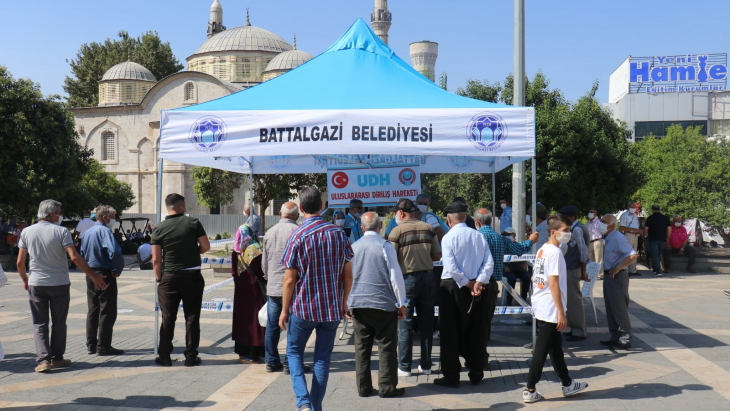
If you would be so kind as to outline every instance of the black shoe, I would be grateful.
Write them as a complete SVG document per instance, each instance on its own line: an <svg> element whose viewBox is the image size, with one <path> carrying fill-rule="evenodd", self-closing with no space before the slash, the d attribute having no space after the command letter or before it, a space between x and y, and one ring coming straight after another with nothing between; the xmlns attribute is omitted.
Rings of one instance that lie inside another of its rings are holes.
<svg viewBox="0 0 730 411"><path fill-rule="evenodd" d="M610 340L602 340L601 339L600 344L611 346L613 346L618 341Z"/></svg>
<svg viewBox="0 0 730 411"><path fill-rule="evenodd" d="M470 378L470 383L472 386L476 386L481 385L482 381L482 379L477 379L471 380Z"/></svg>
<svg viewBox="0 0 730 411"><path fill-rule="evenodd" d="M98 355L101 356L110 356L121 355L125 352L123 350L114 348L110 346L111 347L102 347L98 348Z"/></svg>
<svg viewBox="0 0 730 411"><path fill-rule="evenodd" d="M632 273L628 273L629 276L641 276L642 274L637 271L638 272Z"/></svg>
<svg viewBox="0 0 730 411"><path fill-rule="evenodd" d="M454 381L448 379L444 377L442 378L438 378L433 381L435 385L452 388L458 388L460 383L458 380Z"/></svg>
<svg viewBox="0 0 730 411"><path fill-rule="evenodd" d="M364 391L365 392L360 392L358 393L359 397L368 397L372 394L374 390L373 387L370 387L370 388Z"/></svg>
<svg viewBox="0 0 730 411"><path fill-rule="evenodd" d="M379 392L379 397L382 398L390 398L400 396L404 394L406 389L402 388L396 388L393 390L388 392L382 393L384 392Z"/></svg>
<svg viewBox="0 0 730 411"><path fill-rule="evenodd" d="M573 336L572 329L570 332L566 332L562 334L563 336L567 337L571 337Z"/></svg>
<svg viewBox="0 0 730 411"><path fill-rule="evenodd" d="M194 357L186 357L186 359L184 365L187 367L197 366L201 364L201 360L200 357L196 356Z"/></svg>
<svg viewBox="0 0 730 411"><path fill-rule="evenodd" d="M619 342L615 342L613 345L614 347L625 350L630 348L631 347L630 343L626 343L624 344Z"/></svg>
<svg viewBox="0 0 730 411"><path fill-rule="evenodd" d="M288 364L284 365L283 366L283 373L286 375L290 375L290 369Z"/></svg>
<svg viewBox="0 0 730 411"><path fill-rule="evenodd" d="M579 341L583 341L587 339L586 335L581 337L577 336L572 336L572 335L565 339L568 341L572 342Z"/></svg>
<svg viewBox="0 0 730 411"><path fill-rule="evenodd" d="M527 349L531 349L533 348L533 344L532 343L528 343L524 345L523 348Z"/></svg>
<svg viewBox="0 0 730 411"><path fill-rule="evenodd" d="M169 358L156 357L154 361L158 365L169 367L172 366L172 362L170 358L168 357Z"/></svg>
<svg viewBox="0 0 730 411"><path fill-rule="evenodd" d="M283 365L283 373L286 375L290 375L290 368L288 364L287 365ZM307 364L305 364L304 367L304 372L307 373L312 371L312 366Z"/></svg>
<svg viewBox="0 0 730 411"><path fill-rule="evenodd" d="M94 345L87 345L87 353L90 355L96 354L97 350L95 343Z"/></svg>
<svg viewBox="0 0 730 411"><path fill-rule="evenodd" d="M270 373L282 371L284 367L284 366L280 364L278 365L267 364L266 367L266 372Z"/></svg>

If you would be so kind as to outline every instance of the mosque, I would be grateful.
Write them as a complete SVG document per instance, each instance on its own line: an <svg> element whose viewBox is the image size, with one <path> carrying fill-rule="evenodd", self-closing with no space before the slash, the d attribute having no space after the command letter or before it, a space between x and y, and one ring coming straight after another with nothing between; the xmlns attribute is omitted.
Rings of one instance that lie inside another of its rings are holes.
<svg viewBox="0 0 730 411"><path fill-rule="evenodd" d="M292 44L272 32L252 25L248 13L244 26L227 29L223 21L223 9L219 0L214 0L211 6L207 30L207 40L187 60L187 69L158 80L148 69L132 61L120 63L107 70L99 82L99 106L73 109L80 144L94 151L94 157L121 181L130 183L136 198L136 204L124 212L152 214L156 213L157 167L157 147L159 140L160 112L204 102L226 96L274 78L313 59L311 54L297 49L295 36ZM177 192L186 197L187 212L191 214L239 214L248 197L248 181L236 192L233 203L212 209L199 205L193 189L192 166L169 161L164 161L162 193ZM438 43L425 41L411 44L411 55L415 68L427 75L433 75ZM392 15L387 6L387 0L376 0L371 22L375 33L387 44Z"/></svg>

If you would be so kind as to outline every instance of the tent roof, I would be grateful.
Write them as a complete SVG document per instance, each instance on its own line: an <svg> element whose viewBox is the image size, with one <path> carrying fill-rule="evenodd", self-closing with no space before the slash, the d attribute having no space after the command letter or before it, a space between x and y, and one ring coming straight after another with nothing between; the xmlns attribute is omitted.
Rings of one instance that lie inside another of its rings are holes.
<svg viewBox="0 0 730 411"><path fill-rule="evenodd" d="M490 108L513 107L468 98L456 95L440 88L401 59L384 43L379 39L362 19L358 19L342 37L323 53L296 69L261 84L231 95L204 103L178 109L180 111L274 110L378 109L453 108Z"/></svg>

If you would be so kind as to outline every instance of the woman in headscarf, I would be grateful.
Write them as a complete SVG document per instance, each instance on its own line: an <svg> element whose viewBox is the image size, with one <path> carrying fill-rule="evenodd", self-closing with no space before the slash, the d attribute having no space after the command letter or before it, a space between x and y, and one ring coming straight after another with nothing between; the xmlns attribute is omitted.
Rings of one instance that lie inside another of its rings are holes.
<svg viewBox="0 0 730 411"><path fill-rule="evenodd" d="M264 304L265 298L258 282L264 280L261 268L262 250L256 230L248 224L241 225L236 234L232 256L232 275L234 279L235 287L233 309L232 338L235 343L235 351L239 356L239 363L246 364L260 364L265 355L264 342L265 330L258 323L258 312Z"/></svg>

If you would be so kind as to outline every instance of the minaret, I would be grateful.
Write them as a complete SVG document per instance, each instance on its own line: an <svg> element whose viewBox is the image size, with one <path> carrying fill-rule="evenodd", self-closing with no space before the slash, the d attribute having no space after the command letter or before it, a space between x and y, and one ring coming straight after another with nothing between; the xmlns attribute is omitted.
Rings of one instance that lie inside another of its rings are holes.
<svg viewBox="0 0 730 411"><path fill-rule="evenodd" d="M374 11L371 15L371 25L376 35L387 45L388 43L388 32L391 25L392 15L388 10L387 4L388 0L375 0Z"/></svg>
<svg viewBox="0 0 730 411"><path fill-rule="evenodd" d="M219 0L214 0L211 6L210 11L210 17L207 28L207 37L209 38L222 31L226 30L226 28L223 24L223 10Z"/></svg>

